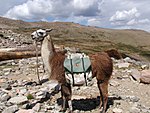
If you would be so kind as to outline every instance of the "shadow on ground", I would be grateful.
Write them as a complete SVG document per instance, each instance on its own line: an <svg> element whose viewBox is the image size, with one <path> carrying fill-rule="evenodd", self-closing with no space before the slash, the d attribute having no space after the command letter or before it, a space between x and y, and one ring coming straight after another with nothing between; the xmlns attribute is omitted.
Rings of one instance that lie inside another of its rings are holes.
<svg viewBox="0 0 150 113"><path fill-rule="evenodd" d="M87 99L73 100L72 102L73 106L73 110L90 111L99 107L100 103L99 99L100 101L100 97L99 96L96 98ZM107 109L112 105L114 104L114 100L120 100L120 98L114 97L110 97L109 99L108 97L108 102ZM57 98L57 103L60 105L62 105L62 100L60 97L58 100ZM67 105L66 105L67 107L69 106Z"/></svg>

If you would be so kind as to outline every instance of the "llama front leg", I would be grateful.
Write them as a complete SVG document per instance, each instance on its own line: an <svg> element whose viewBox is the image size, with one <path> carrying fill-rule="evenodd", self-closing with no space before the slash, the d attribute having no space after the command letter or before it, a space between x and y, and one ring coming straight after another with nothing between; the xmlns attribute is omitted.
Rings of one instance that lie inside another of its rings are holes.
<svg viewBox="0 0 150 113"><path fill-rule="evenodd" d="M70 113L72 113L73 109L72 105L72 101L71 98L68 102L69 110Z"/></svg>
<svg viewBox="0 0 150 113"><path fill-rule="evenodd" d="M98 82L98 86L100 93L100 110L101 108L102 107L101 113L105 113L107 105L108 97L108 81L103 81L102 83Z"/></svg>
<svg viewBox="0 0 150 113"><path fill-rule="evenodd" d="M69 108L68 113L72 113L73 109L72 104L72 100L70 99L71 100L67 100L64 96L63 101L61 112L65 112L67 110L66 107L67 102L68 102L68 106Z"/></svg>
<svg viewBox="0 0 150 113"><path fill-rule="evenodd" d="M61 91L63 102L62 107L62 111L66 111L66 104L68 104L69 108L69 112L71 113L73 109L72 110L72 106L71 95L72 97L71 85L66 83L66 84L61 86Z"/></svg>
<svg viewBox="0 0 150 113"><path fill-rule="evenodd" d="M61 111L64 112L66 111L66 99L63 95L62 99L63 99L62 107Z"/></svg>

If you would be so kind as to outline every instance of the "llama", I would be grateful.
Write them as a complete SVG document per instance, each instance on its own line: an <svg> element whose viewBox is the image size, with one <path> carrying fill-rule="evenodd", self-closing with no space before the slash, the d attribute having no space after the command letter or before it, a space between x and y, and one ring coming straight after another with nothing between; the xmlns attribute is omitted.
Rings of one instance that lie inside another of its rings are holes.
<svg viewBox="0 0 150 113"><path fill-rule="evenodd" d="M73 111L71 97L72 96L71 85L66 81L65 74L65 70L63 65L65 58L65 53L63 52L56 52L53 43L52 39L48 33L52 30L47 30L39 29L31 34L32 39L36 41L42 42L41 53L44 63L48 70L50 80L56 80L61 86L61 95L63 100L62 109L63 110L65 110L65 104L68 103L70 111L71 113ZM109 57L107 53L103 52L99 53L98 53L91 55L89 55L91 61L92 75L93 78L96 77L99 90L100 94L100 108L102 108L101 113L105 113L108 99L108 83L110 78L112 74L113 66L111 58Z"/></svg>

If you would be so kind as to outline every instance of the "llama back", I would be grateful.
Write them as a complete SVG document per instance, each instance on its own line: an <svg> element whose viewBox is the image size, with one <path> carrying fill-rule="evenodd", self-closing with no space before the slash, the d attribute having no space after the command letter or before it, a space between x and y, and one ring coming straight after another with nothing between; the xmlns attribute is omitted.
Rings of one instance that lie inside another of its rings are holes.
<svg viewBox="0 0 150 113"><path fill-rule="evenodd" d="M102 75L100 77L99 75L99 79L104 80L104 79L108 79L109 81L111 74L112 76L113 66L112 59L109 57L107 53L103 52L99 53L94 54L96 55L91 55L91 58L90 56L92 63L93 77L94 77L98 74ZM97 71L98 70L100 71Z"/></svg>

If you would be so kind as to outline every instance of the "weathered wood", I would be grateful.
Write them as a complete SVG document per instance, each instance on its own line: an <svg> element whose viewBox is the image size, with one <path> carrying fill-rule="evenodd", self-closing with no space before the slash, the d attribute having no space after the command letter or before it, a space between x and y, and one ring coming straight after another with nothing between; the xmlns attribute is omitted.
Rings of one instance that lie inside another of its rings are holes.
<svg viewBox="0 0 150 113"><path fill-rule="evenodd" d="M36 52L34 51L25 51L21 52L0 52L0 61L7 60L17 59L26 58L35 57L36 56ZM40 57L40 52L38 53L39 55Z"/></svg>
<svg viewBox="0 0 150 113"><path fill-rule="evenodd" d="M30 46L28 47L14 48L4 48L0 49L0 61L8 60L17 59L27 58L36 57L36 50L34 46ZM42 48L38 47L38 52L39 50L38 55L39 56L41 56L41 49ZM58 48L55 48L57 52L60 51L66 51L62 49L57 47Z"/></svg>
<svg viewBox="0 0 150 113"><path fill-rule="evenodd" d="M0 49L0 61L7 60L17 59L26 58L35 57L36 55L35 47L25 47L21 48L6 48ZM38 54L40 57L40 48L38 48L39 50Z"/></svg>
<svg viewBox="0 0 150 113"><path fill-rule="evenodd" d="M33 46L28 46L30 47L26 47L14 48L2 48L1 47L0 52L15 52L28 51L35 51L35 47ZM40 50L40 47L38 47L38 50Z"/></svg>

